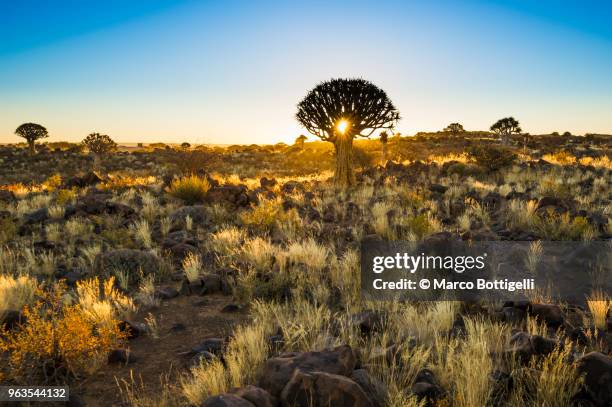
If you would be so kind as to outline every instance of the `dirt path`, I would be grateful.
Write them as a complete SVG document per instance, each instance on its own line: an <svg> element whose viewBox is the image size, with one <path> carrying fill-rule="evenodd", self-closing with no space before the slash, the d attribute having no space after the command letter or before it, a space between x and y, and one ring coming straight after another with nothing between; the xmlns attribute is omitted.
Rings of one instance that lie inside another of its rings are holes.
<svg viewBox="0 0 612 407"><path fill-rule="evenodd" d="M72 386L71 391L81 396L88 406L116 406L122 401L117 381L125 380L131 383L131 376L152 392L159 392L160 379L168 375L170 383L176 382L177 376L187 370L186 363L188 359L180 355L207 338L224 337L231 334L234 326L249 319L245 312L226 313L221 312L222 308L231 303L231 297L219 295L202 296L183 296L165 301L156 309L139 313L134 321L141 322L150 311L157 319L159 338L144 336L129 341L130 352L136 357L136 361L128 365L108 365L93 375ZM177 324L182 324L184 329L172 329Z"/></svg>

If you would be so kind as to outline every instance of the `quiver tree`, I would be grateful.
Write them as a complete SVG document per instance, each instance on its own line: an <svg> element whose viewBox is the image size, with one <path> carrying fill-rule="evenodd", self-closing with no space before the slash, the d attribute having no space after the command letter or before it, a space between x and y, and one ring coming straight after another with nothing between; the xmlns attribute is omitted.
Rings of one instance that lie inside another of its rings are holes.
<svg viewBox="0 0 612 407"><path fill-rule="evenodd" d="M117 149L117 144L107 135L102 134L98 133L90 133L82 142L82 143L94 157L94 166L98 167L100 163L101 157L110 153Z"/></svg>
<svg viewBox="0 0 612 407"><path fill-rule="evenodd" d="M400 118L399 113L384 91L368 81L361 79L333 79L321 83L311 90L299 104L296 117L300 124L306 128L308 132L323 140L334 144L336 156L335 181L337 185L344 187L354 184L354 175L352 171L352 145L355 137L369 137L376 131L380 129L392 129Z"/></svg>
<svg viewBox="0 0 612 407"><path fill-rule="evenodd" d="M381 144L382 150L382 157L381 162L383 166L386 164L387 160L387 152L388 134L385 130L380 133L379 139Z"/></svg>
<svg viewBox="0 0 612 407"><path fill-rule="evenodd" d="M512 134L520 134L522 131L518 121L512 117L508 117L499 120L490 127L491 131L499 135L501 139L503 144L508 144L509 138Z"/></svg>
<svg viewBox="0 0 612 407"><path fill-rule="evenodd" d="M465 132L464 127L459 123L451 123L442 131L450 133L452 136L456 136L460 134Z"/></svg>
<svg viewBox="0 0 612 407"><path fill-rule="evenodd" d="M35 153L35 144L36 140L48 137L48 132L46 128L38 124L32 123L24 123L15 130L15 134L21 137L26 139L29 149L29 154L32 155Z"/></svg>
<svg viewBox="0 0 612 407"><path fill-rule="evenodd" d="M304 147L304 143L307 139L307 137L303 135L299 135L295 140L295 145L299 147L302 150Z"/></svg>

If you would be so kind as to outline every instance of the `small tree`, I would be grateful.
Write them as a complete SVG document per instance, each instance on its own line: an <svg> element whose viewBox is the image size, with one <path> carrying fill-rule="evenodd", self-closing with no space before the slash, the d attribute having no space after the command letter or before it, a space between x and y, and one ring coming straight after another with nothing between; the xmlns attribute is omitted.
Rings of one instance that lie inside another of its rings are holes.
<svg viewBox="0 0 612 407"><path fill-rule="evenodd" d="M299 104L296 118L309 132L323 140L334 144L336 156L335 181L337 185L344 187L354 184L354 175L352 169L352 159L353 141L355 137L369 137L376 131L380 129L392 129L400 118L400 114L384 91L368 81L361 79L334 79L321 83L311 90Z"/></svg>
<svg viewBox="0 0 612 407"><path fill-rule="evenodd" d="M295 145L302 149L304 148L304 143L307 139L307 137L303 135L301 135L297 137L295 141Z"/></svg>
<svg viewBox="0 0 612 407"><path fill-rule="evenodd" d="M464 127L459 123L451 123L442 131L450 133L452 136L456 136L460 134L465 132Z"/></svg>
<svg viewBox="0 0 612 407"><path fill-rule="evenodd" d="M381 144L382 150L382 156L381 163L384 167L387 161L387 152L388 134L386 131L382 131L379 136Z"/></svg>
<svg viewBox="0 0 612 407"><path fill-rule="evenodd" d="M520 134L522 131L518 121L512 117L508 117L499 120L490 127L490 130L499 135L501 138L503 144L508 144L509 138L512 134Z"/></svg>
<svg viewBox="0 0 612 407"><path fill-rule="evenodd" d="M32 155L35 153L35 142L40 139L48 137L48 132L46 128L38 124L32 123L25 123L16 128L15 134L21 137L26 139L29 149L29 154Z"/></svg>
<svg viewBox="0 0 612 407"><path fill-rule="evenodd" d="M89 151L94 157L94 166L98 167L100 163L101 157L110 153L117 150L117 144L107 135L102 134L98 133L91 133L81 142Z"/></svg>
<svg viewBox="0 0 612 407"><path fill-rule="evenodd" d="M181 148L185 150L187 150L191 148L191 147L190 143L186 142L184 142L181 144Z"/></svg>

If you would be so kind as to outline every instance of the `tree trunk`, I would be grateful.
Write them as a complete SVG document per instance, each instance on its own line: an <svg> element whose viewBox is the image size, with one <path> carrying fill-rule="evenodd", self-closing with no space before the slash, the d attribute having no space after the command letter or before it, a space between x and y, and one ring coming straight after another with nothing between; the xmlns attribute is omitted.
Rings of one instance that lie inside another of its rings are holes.
<svg viewBox="0 0 612 407"><path fill-rule="evenodd" d="M33 156L35 153L36 152L35 147L35 141L33 140L28 140L29 154L31 156Z"/></svg>
<svg viewBox="0 0 612 407"><path fill-rule="evenodd" d="M386 165L387 161L387 143L383 143L382 146L382 156L381 165L384 166Z"/></svg>
<svg viewBox="0 0 612 407"><path fill-rule="evenodd" d="M99 170L101 166L101 158L99 154L93 154L94 159L94 163L93 164L94 170Z"/></svg>
<svg viewBox="0 0 612 407"><path fill-rule="evenodd" d="M352 147L353 137L350 135L338 135L335 144L336 156L335 181L336 185L345 188L354 185L355 179L352 169Z"/></svg>

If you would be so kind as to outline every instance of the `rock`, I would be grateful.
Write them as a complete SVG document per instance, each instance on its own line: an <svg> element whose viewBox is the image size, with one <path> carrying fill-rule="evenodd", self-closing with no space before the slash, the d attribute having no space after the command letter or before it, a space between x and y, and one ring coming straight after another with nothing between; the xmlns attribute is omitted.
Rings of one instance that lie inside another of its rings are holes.
<svg viewBox="0 0 612 407"><path fill-rule="evenodd" d="M49 219L48 210L47 208L42 208L28 214L24 216L23 220L23 224L25 225L29 225L42 223Z"/></svg>
<svg viewBox="0 0 612 407"><path fill-rule="evenodd" d="M148 332L147 326L143 323L138 323L130 321L124 320L125 321L120 321L118 325L121 332L125 332L127 336L127 339L134 339L141 336L146 335Z"/></svg>
<svg viewBox="0 0 612 407"><path fill-rule="evenodd" d="M209 352L217 356L221 355L225 347L225 340L221 338L207 338L202 342L191 349L191 353L197 354L203 352Z"/></svg>
<svg viewBox="0 0 612 407"><path fill-rule="evenodd" d="M612 405L612 359L608 356L598 352L590 352L577 360L577 374L584 374L584 383L586 390L598 406L608 406Z"/></svg>
<svg viewBox="0 0 612 407"><path fill-rule="evenodd" d="M246 386L232 390L231 393L236 395L250 402L256 407L275 407L278 403L276 399L270 395L267 391L259 387L251 385Z"/></svg>
<svg viewBox="0 0 612 407"><path fill-rule="evenodd" d="M514 385L512 376L509 374L499 370L494 370L489 376L492 383L492 386L489 398L489 403L487 404L495 407L500 406L504 406L505 401L512 391Z"/></svg>
<svg viewBox="0 0 612 407"><path fill-rule="evenodd" d="M371 377L368 372L364 369L355 369L351 375L350 378L360 386L368 396L372 403L376 407L382 407L384 403L385 388L383 383L378 380Z"/></svg>
<svg viewBox="0 0 612 407"><path fill-rule="evenodd" d="M66 273L62 276L62 279L64 279L67 285L72 287L76 286L76 282L86 279L86 275L80 271L76 270L73 270Z"/></svg>
<svg viewBox="0 0 612 407"><path fill-rule="evenodd" d="M200 365L204 362L209 362L219 358L217 358L217 356L210 352L206 351L203 351L196 354L190 359L189 364L190 367L195 367Z"/></svg>
<svg viewBox="0 0 612 407"><path fill-rule="evenodd" d="M222 281L221 277L217 274L211 273L203 273L201 276L202 285L203 285L205 289L207 294L214 293L221 291L222 285Z"/></svg>
<svg viewBox="0 0 612 407"><path fill-rule="evenodd" d="M181 261L191 253L197 253L198 251L197 247L184 243L177 243L167 248L174 258L181 260ZM167 239L164 242L163 246L166 247Z"/></svg>
<svg viewBox="0 0 612 407"><path fill-rule="evenodd" d="M236 304L228 304L221 309L221 312L226 313L232 313L240 311L240 306Z"/></svg>
<svg viewBox="0 0 612 407"><path fill-rule="evenodd" d="M281 191L286 194L290 194L296 191L302 192L306 191L304 187L300 182L296 181L288 181L281 187Z"/></svg>
<svg viewBox="0 0 612 407"><path fill-rule="evenodd" d="M534 356L542 356L550 354L556 347L560 347L563 345L555 340L536 335L530 335L526 332L515 332L510 339L510 348L506 350L506 353L511 353L516 355L522 362L526 363Z"/></svg>
<svg viewBox="0 0 612 407"><path fill-rule="evenodd" d="M201 405L201 407L254 407L254 404L234 394L228 393L210 397L205 400Z"/></svg>
<svg viewBox="0 0 612 407"><path fill-rule="evenodd" d="M65 407L85 407L87 406L85 402L81 397L77 395L72 392L69 392L69 399L67 403L66 401Z"/></svg>
<svg viewBox="0 0 612 407"><path fill-rule="evenodd" d="M95 185L103 180L100 177L92 171L91 171L82 176L77 176L67 179L64 185L66 188L70 188L74 187L83 188Z"/></svg>
<svg viewBox="0 0 612 407"><path fill-rule="evenodd" d="M448 189L449 188L440 184L432 184L429 186L429 190L432 192L440 194L444 194Z"/></svg>
<svg viewBox="0 0 612 407"><path fill-rule="evenodd" d="M411 392L420 400L424 399L429 403L430 403L439 398L443 393L440 387L434 384L429 383L425 382L415 382L411 388Z"/></svg>
<svg viewBox="0 0 612 407"><path fill-rule="evenodd" d="M122 270L127 273L131 282L135 282L139 280L141 273L146 276L156 273L161 266L160 260L154 254L150 252L131 249L117 249L101 253L97 255L94 264L94 269L98 275L109 275L116 270Z"/></svg>
<svg viewBox="0 0 612 407"><path fill-rule="evenodd" d="M204 225L208 224L209 220L207 214L203 205L194 205L192 206L184 206L178 209L171 213L169 217L173 224L179 224L184 225L186 217L189 216L192 220L194 225ZM169 234L170 239L177 240L176 238Z"/></svg>
<svg viewBox="0 0 612 407"><path fill-rule="evenodd" d="M170 332L181 332L186 330L186 326L182 323L175 323L169 328Z"/></svg>
<svg viewBox="0 0 612 407"><path fill-rule="evenodd" d="M366 310L352 316L351 319L354 325L358 325L362 334L367 335L372 333L381 331L383 327L385 320L386 316L383 312L379 311L370 310Z"/></svg>
<svg viewBox="0 0 612 407"><path fill-rule="evenodd" d="M207 192L206 201L209 203L217 203L232 206L235 208L244 207L248 207L250 202L247 192L247 188L243 185L222 185L224 186L213 187Z"/></svg>
<svg viewBox="0 0 612 407"><path fill-rule="evenodd" d="M173 287L159 287L155 292L155 296L160 299L165 300L171 299L177 297L179 294L178 290Z"/></svg>
<svg viewBox="0 0 612 407"><path fill-rule="evenodd" d="M269 189L277 185L277 180L273 178L271 179L265 178L267 177L262 177L260 180L260 184L261 188L265 189Z"/></svg>
<svg viewBox="0 0 612 407"><path fill-rule="evenodd" d="M562 325L564 321L564 317L563 313L561 309L558 305L550 304L531 304L528 310L529 314L536 317L547 325L554 328L558 327Z"/></svg>
<svg viewBox="0 0 612 407"><path fill-rule="evenodd" d="M519 308L511 307L504 307L502 310L504 321L508 323L512 323L517 324L521 322L526 318L526 311Z"/></svg>
<svg viewBox="0 0 612 407"><path fill-rule="evenodd" d="M348 376L354 369L356 362L356 358L351 348L347 345L343 345L330 350L310 352L292 353L286 353L268 360L265 364L259 385L274 396L278 397L285 386L292 377L293 373L296 369L300 369L305 372L310 371L315 371Z"/></svg>
<svg viewBox="0 0 612 407"><path fill-rule="evenodd" d="M323 372L315 371L305 371L298 369L294 371L290 380L283 389L281 396L282 405L287 407L291 406L302 407L325 407L329 406L342 407L367 407L372 406L372 403L361 387L352 380L345 376Z"/></svg>
<svg viewBox="0 0 612 407"><path fill-rule="evenodd" d="M550 196L546 196L539 199L536 209L537 212L545 211L549 209L553 210L557 213L563 213L569 211L573 206L566 200L559 198Z"/></svg>
<svg viewBox="0 0 612 407"><path fill-rule="evenodd" d="M124 349L116 349L111 351L108 357L108 363L114 363L129 364L133 363L137 360L132 353L128 350Z"/></svg>

